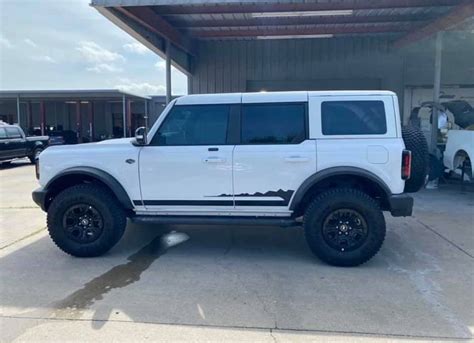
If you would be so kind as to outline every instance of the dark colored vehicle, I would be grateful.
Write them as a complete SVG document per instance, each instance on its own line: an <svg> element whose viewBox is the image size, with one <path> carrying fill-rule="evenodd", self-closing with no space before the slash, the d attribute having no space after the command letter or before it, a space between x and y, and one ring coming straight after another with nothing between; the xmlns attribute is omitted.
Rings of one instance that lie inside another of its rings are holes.
<svg viewBox="0 0 474 343"><path fill-rule="evenodd" d="M39 136L27 137L23 131L19 126L0 123L0 163L7 163L14 159L19 158L28 157L33 164L39 155L48 145L49 137L47 136Z"/></svg>

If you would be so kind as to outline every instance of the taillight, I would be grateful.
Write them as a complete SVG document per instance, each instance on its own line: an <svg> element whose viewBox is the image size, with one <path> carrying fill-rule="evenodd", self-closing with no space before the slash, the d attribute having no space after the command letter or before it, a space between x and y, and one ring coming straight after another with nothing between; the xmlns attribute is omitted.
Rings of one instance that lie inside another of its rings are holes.
<svg viewBox="0 0 474 343"><path fill-rule="evenodd" d="M411 151L407 150L403 150L402 154L402 158L401 175L403 180L406 180L410 178L411 174L411 162L412 158Z"/></svg>

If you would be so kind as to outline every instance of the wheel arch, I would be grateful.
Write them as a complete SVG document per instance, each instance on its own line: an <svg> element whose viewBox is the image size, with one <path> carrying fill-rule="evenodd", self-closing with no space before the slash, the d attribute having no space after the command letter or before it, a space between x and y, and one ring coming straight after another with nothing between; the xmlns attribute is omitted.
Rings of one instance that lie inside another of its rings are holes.
<svg viewBox="0 0 474 343"><path fill-rule="evenodd" d="M97 183L109 189L125 210L133 210L133 204L122 185L110 174L102 170L91 167L73 167L65 170L55 176L48 182L44 188L47 190L44 207L47 210L51 202L57 194L58 194L63 190L74 185L84 183Z"/></svg>
<svg viewBox="0 0 474 343"><path fill-rule="evenodd" d="M360 189L377 200L383 210L390 210L389 198L392 194L391 190L382 179L376 175L363 169L355 167L335 167L323 170L312 175L305 180L298 189L292 199L290 204L290 208L296 216L302 215L306 206L310 203L311 199L318 194L328 189L340 187L346 187Z"/></svg>
<svg viewBox="0 0 474 343"><path fill-rule="evenodd" d="M463 158L465 159L466 158L470 160L472 159L470 157L466 150L461 148L462 149L458 149L454 155L453 160L453 169L455 169L464 161Z"/></svg>

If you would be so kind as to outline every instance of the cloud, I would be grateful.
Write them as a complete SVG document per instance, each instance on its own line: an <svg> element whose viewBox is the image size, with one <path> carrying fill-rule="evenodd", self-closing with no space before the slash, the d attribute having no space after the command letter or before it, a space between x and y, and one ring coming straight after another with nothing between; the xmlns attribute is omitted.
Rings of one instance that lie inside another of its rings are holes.
<svg viewBox="0 0 474 343"><path fill-rule="evenodd" d="M13 46L13 44L6 38L2 36L0 36L0 46L7 48L12 48Z"/></svg>
<svg viewBox="0 0 474 343"><path fill-rule="evenodd" d="M80 52L86 61L99 64L102 63L120 61L125 61L125 58L120 54L111 51L104 48L100 46L96 43L91 41L81 41L76 49L76 50Z"/></svg>
<svg viewBox="0 0 474 343"><path fill-rule="evenodd" d="M140 83L128 82L125 84L121 84L115 85L115 88L119 89L123 91L139 94L146 95L154 95L165 94L165 86L161 85L154 85L146 82ZM126 81L125 79L121 81Z"/></svg>
<svg viewBox="0 0 474 343"><path fill-rule="evenodd" d="M126 51L133 53L139 54L141 55L151 52L147 47L142 44L138 42L131 42L133 43L124 44L123 47Z"/></svg>
<svg viewBox="0 0 474 343"><path fill-rule="evenodd" d="M28 38L26 38L25 40L24 38L24 43L25 43L30 46L33 47L37 47L37 44L35 42Z"/></svg>
<svg viewBox="0 0 474 343"><path fill-rule="evenodd" d="M121 72L124 70L123 69L112 64L102 63L98 64L97 64L91 67L86 68L87 71L96 72L94 73L117 72Z"/></svg>
<svg viewBox="0 0 474 343"><path fill-rule="evenodd" d="M160 70L165 70L166 66L166 62L165 60L161 60L155 63L155 67Z"/></svg>
<svg viewBox="0 0 474 343"><path fill-rule="evenodd" d="M40 55L38 56L32 56L31 59L38 62L55 63L57 63L56 60L51 57L47 55Z"/></svg>

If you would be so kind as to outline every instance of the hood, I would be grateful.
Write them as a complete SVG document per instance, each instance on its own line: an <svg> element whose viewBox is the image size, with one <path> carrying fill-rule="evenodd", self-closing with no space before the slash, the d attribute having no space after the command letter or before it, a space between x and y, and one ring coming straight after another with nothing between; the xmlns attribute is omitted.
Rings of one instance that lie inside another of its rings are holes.
<svg viewBox="0 0 474 343"><path fill-rule="evenodd" d="M100 142L94 143L97 144L130 144L136 138L132 137L127 137L129 138L122 138L105 140Z"/></svg>

